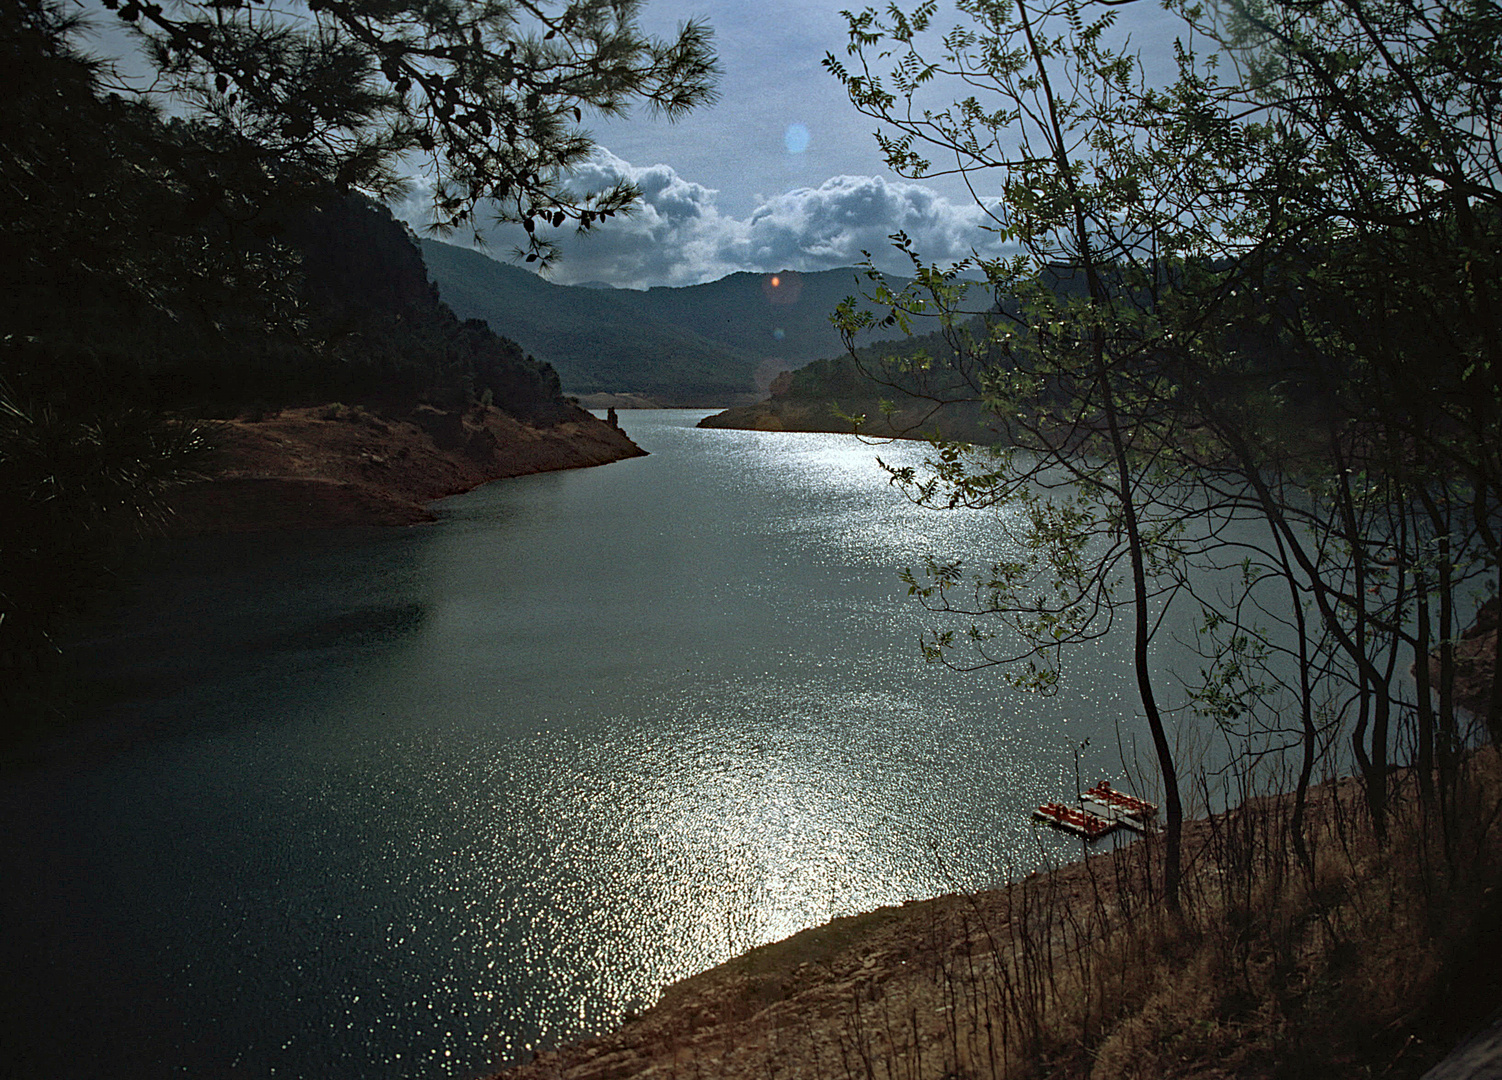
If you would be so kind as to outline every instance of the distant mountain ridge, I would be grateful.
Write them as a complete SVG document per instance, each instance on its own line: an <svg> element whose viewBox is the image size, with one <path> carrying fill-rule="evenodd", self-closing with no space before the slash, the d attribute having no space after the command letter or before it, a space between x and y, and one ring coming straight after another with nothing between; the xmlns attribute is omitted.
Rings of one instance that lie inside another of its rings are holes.
<svg viewBox="0 0 1502 1080"><path fill-rule="evenodd" d="M806 273L786 271L776 274L738 272L708 284L639 290L553 284L524 269L494 260L479 252L427 239L421 241L424 259L444 301L462 318L479 318L558 371L565 393L639 394L677 405L730 405L757 400L779 372L843 352L843 343L828 317L844 298L861 294L860 270L852 268Z"/></svg>

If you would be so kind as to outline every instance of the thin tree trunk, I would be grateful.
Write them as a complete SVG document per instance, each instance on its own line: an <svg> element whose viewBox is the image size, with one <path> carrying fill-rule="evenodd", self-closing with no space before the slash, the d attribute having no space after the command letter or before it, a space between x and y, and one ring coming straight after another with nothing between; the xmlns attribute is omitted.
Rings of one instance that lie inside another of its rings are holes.
<svg viewBox="0 0 1502 1080"><path fill-rule="evenodd" d="M1134 608L1134 664L1139 694L1148 723L1164 787L1165 811L1165 851L1163 875L1166 907L1176 916L1181 913L1180 892L1183 812L1175 763L1153 688L1148 652L1151 634L1144 560L1129 460L1121 430L1105 354L1104 333L1097 324L1091 331L1092 356L1116 466L1119 498L1130 555ZM1069 194L1080 261L1086 275L1092 308L1102 311L1110 304L1099 275L1094 248L1059 117L1048 68L1037 42L1025 1L1017 3L1018 14L1045 99L1059 177Z"/></svg>
<svg viewBox="0 0 1502 1080"><path fill-rule="evenodd" d="M1301 737L1302 748L1300 771L1296 786L1294 806L1290 822L1290 831L1295 851L1306 872L1312 876L1314 871L1313 860L1303 831L1308 791L1316 758L1318 734L1313 719L1311 672L1307 623L1297 581L1281 536L1270 524L1284 578L1289 586L1292 612L1298 635Z"/></svg>
<svg viewBox="0 0 1502 1080"><path fill-rule="evenodd" d="M1426 807L1431 807L1434 795L1433 780L1435 737L1435 725L1430 664L1431 643L1430 628L1430 606L1426 573L1420 569L1415 572L1416 617L1417 625L1414 671L1417 684L1417 763L1420 792Z"/></svg>

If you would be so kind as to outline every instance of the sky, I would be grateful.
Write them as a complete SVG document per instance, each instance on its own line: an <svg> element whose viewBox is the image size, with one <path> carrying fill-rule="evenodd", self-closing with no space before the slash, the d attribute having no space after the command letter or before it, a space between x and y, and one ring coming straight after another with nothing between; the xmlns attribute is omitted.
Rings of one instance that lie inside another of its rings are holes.
<svg viewBox="0 0 1502 1080"><path fill-rule="evenodd" d="M641 25L658 36L670 36L686 19L697 18L711 25L722 70L718 102L673 124L643 115L587 125L598 146L595 158L573 182L599 188L624 175L640 187L645 198L634 216L605 223L580 241L567 228L558 234L564 256L548 276L557 283L601 282L632 288L697 284L737 271L810 271L856 265L868 250L884 268L901 270L907 263L891 249L889 235L903 229L930 262L959 261L978 247L987 255L1001 251L994 238L982 229L985 216L965 187L953 178L906 180L887 170L873 136L875 124L852 107L841 85L820 64L827 51L844 58L847 33L841 7L859 7L846 0L646 0ZM1148 64L1159 63L1170 47L1175 25L1153 0L1138 0L1118 11ZM422 183L394 211L420 231L427 221ZM488 229L486 253L504 260L519 241L520 229ZM937 21L946 29L963 18L945 3Z"/></svg>

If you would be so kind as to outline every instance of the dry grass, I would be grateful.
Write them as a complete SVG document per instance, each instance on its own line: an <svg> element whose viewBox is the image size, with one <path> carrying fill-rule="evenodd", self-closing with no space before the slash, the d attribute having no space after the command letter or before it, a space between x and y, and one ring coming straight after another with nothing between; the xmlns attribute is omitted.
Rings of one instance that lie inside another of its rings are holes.
<svg viewBox="0 0 1502 1080"><path fill-rule="evenodd" d="M1045 888L1036 922L1021 922L991 960L997 971L1034 984L1035 993L1010 1004L1009 1026L1024 1036L1009 1045L1005 1069L971 1058L955 1061L957 1075L1099 1078L1417 1076L1502 1000L1502 981L1477 959L1502 955L1502 900L1494 890L1502 862L1496 819L1502 794L1495 751L1472 757L1443 825L1439 808L1422 804L1403 778L1395 781L1395 811L1386 844L1377 843L1356 784L1330 784L1317 791L1305 829L1311 856L1306 864L1294 855L1289 835L1290 799L1254 798L1235 811L1196 823L1186 840L1190 856L1182 920L1139 902L1129 912L1122 899L1150 894L1156 869L1151 844L1085 863L1086 902L1052 907ZM1047 973L1028 973L1030 956L1046 950Z"/></svg>

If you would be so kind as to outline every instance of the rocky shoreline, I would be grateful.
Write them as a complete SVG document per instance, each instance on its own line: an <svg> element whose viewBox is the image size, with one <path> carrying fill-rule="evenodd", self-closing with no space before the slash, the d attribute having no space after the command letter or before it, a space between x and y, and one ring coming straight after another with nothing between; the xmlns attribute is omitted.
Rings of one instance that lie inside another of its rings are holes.
<svg viewBox="0 0 1502 1080"><path fill-rule="evenodd" d="M165 531L175 536L314 527L407 525L435 520L431 501L470 490L492 480L548 471L594 466L645 454L623 431L576 407L554 423L527 423L488 405L450 412L426 405L400 410L337 403L276 411L266 416L211 422L209 435L216 446L206 477L175 492Z"/></svg>

